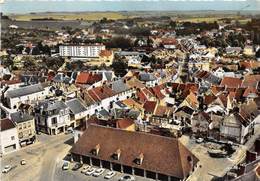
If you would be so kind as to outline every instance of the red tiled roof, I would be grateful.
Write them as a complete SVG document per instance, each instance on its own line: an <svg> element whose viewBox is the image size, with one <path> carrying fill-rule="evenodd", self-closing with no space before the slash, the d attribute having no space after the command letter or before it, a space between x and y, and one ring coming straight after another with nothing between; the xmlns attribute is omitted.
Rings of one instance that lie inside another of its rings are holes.
<svg viewBox="0 0 260 181"><path fill-rule="evenodd" d="M222 80L220 85L222 86L226 86L228 88L236 88L241 87L242 82L243 81L238 78L230 77L224 77Z"/></svg>
<svg viewBox="0 0 260 181"><path fill-rule="evenodd" d="M145 112L150 113L154 113L155 107L156 109L157 102L155 101L146 101L143 107L144 107Z"/></svg>
<svg viewBox="0 0 260 181"><path fill-rule="evenodd" d="M102 57L108 57L112 55L112 51L108 50L101 50L100 55Z"/></svg>
<svg viewBox="0 0 260 181"><path fill-rule="evenodd" d="M248 97L248 95L254 93L252 94L257 94L257 92L258 94L257 89L250 87L248 87L244 92L243 97Z"/></svg>
<svg viewBox="0 0 260 181"><path fill-rule="evenodd" d="M122 118L124 119L120 119L116 121L116 128L125 129L134 124L134 120L133 120L129 118Z"/></svg>
<svg viewBox="0 0 260 181"><path fill-rule="evenodd" d="M115 95L114 91L112 89L105 85L104 85L100 87L96 87L92 89L88 90L89 95L96 101L100 101L107 98L111 97Z"/></svg>
<svg viewBox="0 0 260 181"><path fill-rule="evenodd" d="M0 121L0 125L1 131L4 131L10 129L15 128L15 124L9 119L7 118L2 119Z"/></svg>
<svg viewBox="0 0 260 181"><path fill-rule="evenodd" d="M112 128L103 127L101 126L90 125L79 139L77 143L75 143L70 151L73 154L81 155L91 157L124 165L134 167L159 173L172 176L178 178L183 179L188 176L192 169L192 165L190 161L192 159L193 165L197 164L199 160L177 139L155 135L141 132L131 132L123 130ZM144 156L143 160L140 165L136 164L134 160L142 153ZM119 148L121 153L119 160L116 160L111 157ZM97 145L101 145L98 154L93 156L92 151Z"/></svg>
<svg viewBox="0 0 260 181"><path fill-rule="evenodd" d="M80 72L80 73L77 77L75 81L75 83L82 84L86 84L88 80L88 78L90 74L91 73L85 72Z"/></svg>
<svg viewBox="0 0 260 181"><path fill-rule="evenodd" d="M242 87L251 87L256 88L256 87L258 84L260 80L260 76L259 74L257 75L249 75L245 76L243 81L242 83Z"/></svg>
<svg viewBox="0 0 260 181"><path fill-rule="evenodd" d="M77 77L75 81L76 84L94 84L94 83L99 81L102 80L102 75L100 74L85 72L80 72L80 73Z"/></svg>
<svg viewBox="0 0 260 181"><path fill-rule="evenodd" d="M161 100L162 99L166 96L164 95L163 95L161 91L164 87L163 85L158 85L156 86L151 88L152 91L157 98Z"/></svg>
<svg viewBox="0 0 260 181"><path fill-rule="evenodd" d="M142 103L146 103L144 102L148 101L148 99L142 90L139 91L138 90L136 94L138 98L138 102L139 101Z"/></svg>

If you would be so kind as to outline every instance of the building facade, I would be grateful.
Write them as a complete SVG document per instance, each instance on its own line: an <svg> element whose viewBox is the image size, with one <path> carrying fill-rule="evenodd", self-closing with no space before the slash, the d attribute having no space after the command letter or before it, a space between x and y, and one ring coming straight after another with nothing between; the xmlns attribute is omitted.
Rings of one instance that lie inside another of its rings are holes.
<svg viewBox="0 0 260 181"><path fill-rule="evenodd" d="M105 50L105 45L99 44L94 44L92 45L63 45L59 46L59 50L60 56L65 57L76 57L87 58L87 57L91 58L95 58L99 57L100 54L102 50Z"/></svg>

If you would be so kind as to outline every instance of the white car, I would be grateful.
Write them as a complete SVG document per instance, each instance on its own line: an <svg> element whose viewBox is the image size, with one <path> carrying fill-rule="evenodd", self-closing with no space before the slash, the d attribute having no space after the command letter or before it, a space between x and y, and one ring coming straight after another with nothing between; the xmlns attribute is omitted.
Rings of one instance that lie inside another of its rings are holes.
<svg viewBox="0 0 260 181"><path fill-rule="evenodd" d="M91 167L92 166L87 165L83 167L81 171L81 173L85 174Z"/></svg>
<svg viewBox="0 0 260 181"><path fill-rule="evenodd" d="M104 177L106 179L110 179L116 175L116 172L113 171L109 171L109 173L108 171Z"/></svg>
<svg viewBox="0 0 260 181"><path fill-rule="evenodd" d="M202 138L198 138L196 141L196 143L200 143L204 142L204 139Z"/></svg>
<svg viewBox="0 0 260 181"><path fill-rule="evenodd" d="M13 168L9 165L6 165L2 171L2 173L7 173Z"/></svg>
<svg viewBox="0 0 260 181"><path fill-rule="evenodd" d="M103 174L105 170L104 168L98 168L98 170L97 168L93 174L93 176L97 177Z"/></svg>
<svg viewBox="0 0 260 181"><path fill-rule="evenodd" d="M135 178L131 175L125 175L121 177L120 180L121 181L135 181Z"/></svg>
<svg viewBox="0 0 260 181"><path fill-rule="evenodd" d="M69 169L69 165L70 165L68 161L64 161L62 168L64 170L68 170Z"/></svg>
<svg viewBox="0 0 260 181"><path fill-rule="evenodd" d="M96 169L95 168L91 168L87 170L85 174L90 176L91 175L95 172Z"/></svg>

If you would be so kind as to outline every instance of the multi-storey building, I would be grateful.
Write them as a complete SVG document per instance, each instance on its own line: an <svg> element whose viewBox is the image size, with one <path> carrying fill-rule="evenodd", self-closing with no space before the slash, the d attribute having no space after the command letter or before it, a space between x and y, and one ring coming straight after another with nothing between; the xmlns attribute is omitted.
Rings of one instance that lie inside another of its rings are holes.
<svg viewBox="0 0 260 181"><path fill-rule="evenodd" d="M71 57L88 58L95 58L99 57L100 54L102 50L105 50L105 45L99 44L94 44L92 45L63 45L59 46L59 50L60 56L65 57Z"/></svg>

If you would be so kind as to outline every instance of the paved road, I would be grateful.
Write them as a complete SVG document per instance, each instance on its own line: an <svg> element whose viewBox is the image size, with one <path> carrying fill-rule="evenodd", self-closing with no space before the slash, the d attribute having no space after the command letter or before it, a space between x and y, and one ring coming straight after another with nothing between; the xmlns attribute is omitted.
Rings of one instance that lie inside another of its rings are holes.
<svg viewBox="0 0 260 181"><path fill-rule="evenodd" d="M2 169L3 166L8 164L12 166L16 165L17 167L11 171L7 174L2 174L0 180L7 181L19 180L20 181L36 181L34 180L46 181L46 178L51 181L54 177L56 162L64 157L71 146L67 143L72 137L72 135L61 135L51 136L42 134L38 137L39 141L32 145L25 147L18 151L7 155L3 157L1 165ZM23 166L20 165L20 160L25 158L27 164Z"/></svg>

